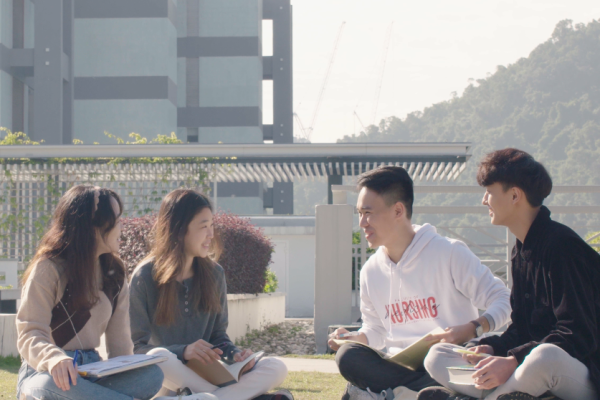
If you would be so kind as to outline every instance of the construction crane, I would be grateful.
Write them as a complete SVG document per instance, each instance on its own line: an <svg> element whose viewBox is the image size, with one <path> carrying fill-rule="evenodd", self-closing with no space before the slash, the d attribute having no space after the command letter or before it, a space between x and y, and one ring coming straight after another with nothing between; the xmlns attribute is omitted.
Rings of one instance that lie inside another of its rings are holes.
<svg viewBox="0 0 600 400"><path fill-rule="evenodd" d="M377 82L376 87L373 107L372 116L372 125L374 125L380 97L381 90L385 69L391 37L394 22L392 22L389 27L386 36L382 56L381 68L379 73Z"/></svg>
<svg viewBox="0 0 600 400"><path fill-rule="evenodd" d="M293 114L295 120L299 126L301 132L304 139L310 140L310 136L308 131L305 128L303 124L299 115L295 112Z"/></svg>
<svg viewBox="0 0 600 400"><path fill-rule="evenodd" d="M309 127L305 128L298 114L294 112L294 116L297 122L301 129L303 136L310 141L311 137L316 125L317 118L320 108L321 103L324 96L325 90L327 86L331 70L334 62L338 47L346 22L344 21L339 28L329 60L325 75L320 89L317 101L311 120Z"/></svg>
<svg viewBox="0 0 600 400"><path fill-rule="evenodd" d="M366 132L366 128L362 122L362 121L356 111L355 109L353 112L353 114L359 122L364 132Z"/></svg>
<svg viewBox="0 0 600 400"><path fill-rule="evenodd" d="M386 32L382 54L380 63L380 69L377 75L373 105L371 125L374 125L379 101L382 84L387 58L389 48L390 44L391 36L393 26L393 22L392 22ZM356 118L360 124L364 132L366 132L366 128L358 114L357 111L361 101L363 98L366 91L366 87L364 92L362 93L353 111L353 120ZM373 70L377 65L375 63Z"/></svg>

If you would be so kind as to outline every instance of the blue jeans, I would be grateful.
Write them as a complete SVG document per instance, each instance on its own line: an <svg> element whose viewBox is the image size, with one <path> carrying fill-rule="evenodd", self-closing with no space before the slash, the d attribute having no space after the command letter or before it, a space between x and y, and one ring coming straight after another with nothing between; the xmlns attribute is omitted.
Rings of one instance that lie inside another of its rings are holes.
<svg viewBox="0 0 600 400"><path fill-rule="evenodd" d="M128 371L102 378L90 378L78 377L76 385L72 385L68 391L64 391L56 386L52 376L49 372L38 372L24 361L19 371L17 387L17 395L19 399L22 393L39 399L50 400L130 400L134 399L147 400L152 398L161 388L163 380L163 373L157 365L148 366ZM79 353L77 365L83 365L101 360L96 350L86 350ZM75 352L65 351L68 356L73 357Z"/></svg>

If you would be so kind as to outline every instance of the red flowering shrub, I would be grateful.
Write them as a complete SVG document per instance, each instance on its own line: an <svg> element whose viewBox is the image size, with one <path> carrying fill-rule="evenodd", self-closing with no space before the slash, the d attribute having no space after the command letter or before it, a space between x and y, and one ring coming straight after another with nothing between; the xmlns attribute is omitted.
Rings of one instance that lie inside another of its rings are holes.
<svg viewBox="0 0 600 400"><path fill-rule="evenodd" d="M148 238L153 225L156 220L156 215L150 214L140 217L132 217L122 218L122 224L120 248L119 254L127 269L130 274L138 263L149 253L150 247Z"/></svg>
<svg viewBox="0 0 600 400"><path fill-rule="evenodd" d="M215 229L218 233L223 247L223 251L218 262L225 269L228 293L263 293L266 282L267 270L270 263L273 246L269 238L264 235L261 229L251 224L250 220L233 214L219 213L214 216ZM151 229L156 219L156 215L149 215L139 218L123 218L120 254L129 272L147 255L150 249L149 238Z"/></svg>
<svg viewBox="0 0 600 400"><path fill-rule="evenodd" d="M228 293L263 293L266 281L266 272L271 260L273 245L270 240L264 235L262 229L253 226L249 219L226 213L219 213L214 216L214 222L223 246L223 252L218 263L224 268L227 281Z"/></svg>

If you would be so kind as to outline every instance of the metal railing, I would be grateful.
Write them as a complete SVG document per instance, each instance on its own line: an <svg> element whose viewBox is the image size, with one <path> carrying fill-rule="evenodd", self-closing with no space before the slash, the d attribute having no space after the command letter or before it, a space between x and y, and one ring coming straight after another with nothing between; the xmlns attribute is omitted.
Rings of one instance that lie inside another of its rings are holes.
<svg viewBox="0 0 600 400"><path fill-rule="evenodd" d="M78 184L91 184L111 189L118 193L123 201L123 216L137 216L157 211L164 195L176 188L184 186L203 190L207 190L205 178L208 174L207 166L199 164L115 164L77 163L75 164L9 164L0 167L0 258L12 258L25 260L32 256L38 241L51 216L60 197L71 187Z"/></svg>

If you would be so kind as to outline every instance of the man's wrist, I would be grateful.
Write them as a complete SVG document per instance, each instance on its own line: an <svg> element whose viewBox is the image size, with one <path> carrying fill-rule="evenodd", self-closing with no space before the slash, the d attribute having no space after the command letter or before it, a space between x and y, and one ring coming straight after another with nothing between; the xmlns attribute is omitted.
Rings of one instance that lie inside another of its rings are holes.
<svg viewBox="0 0 600 400"><path fill-rule="evenodd" d="M514 366L514 370L515 369L517 368L519 364L517 359L516 358L516 357L511 355L511 356L506 357L506 359L512 362Z"/></svg>
<svg viewBox="0 0 600 400"><path fill-rule="evenodd" d="M473 328L473 337L476 338L482 336L483 332L484 334L484 329L481 323L477 320L474 320L469 322L469 323Z"/></svg>

